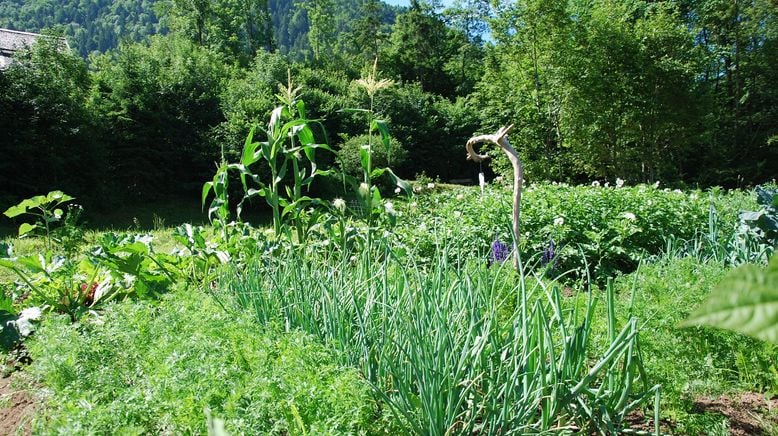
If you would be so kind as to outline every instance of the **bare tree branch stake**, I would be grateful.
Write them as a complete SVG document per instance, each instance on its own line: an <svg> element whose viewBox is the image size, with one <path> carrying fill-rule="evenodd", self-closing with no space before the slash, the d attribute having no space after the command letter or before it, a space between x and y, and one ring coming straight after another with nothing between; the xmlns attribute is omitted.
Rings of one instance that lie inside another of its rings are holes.
<svg viewBox="0 0 778 436"><path fill-rule="evenodd" d="M520 234L520 211L523 180L523 168L521 160L516 151L510 144L506 135L513 129L514 125L512 124L499 129L495 134L475 136L469 139L466 145L467 155L467 159L479 162L489 159L489 155L482 155L475 152L473 146L478 143L487 142L491 142L497 145L505 152L513 167L514 176L513 215L512 229L514 241L513 246L513 267L518 270L518 250Z"/></svg>

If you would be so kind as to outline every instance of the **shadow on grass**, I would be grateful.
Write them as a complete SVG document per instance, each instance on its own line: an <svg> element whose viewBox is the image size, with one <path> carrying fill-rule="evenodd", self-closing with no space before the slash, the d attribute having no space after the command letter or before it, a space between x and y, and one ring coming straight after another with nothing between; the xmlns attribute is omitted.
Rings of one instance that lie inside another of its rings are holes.
<svg viewBox="0 0 778 436"><path fill-rule="evenodd" d="M173 227L186 223L197 225L208 225L207 210L202 209L200 203L196 201L177 199L167 199L134 204L126 203L110 209L102 210L93 210L85 209L80 220L81 225L85 230L108 231L133 231L142 232ZM269 224L273 218L270 213L256 204L248 207L242 214L242 219L258 226ZM15 237L19 224L25 221L17 219L12 220L0 215L0 238L9 237Z"/></svg>

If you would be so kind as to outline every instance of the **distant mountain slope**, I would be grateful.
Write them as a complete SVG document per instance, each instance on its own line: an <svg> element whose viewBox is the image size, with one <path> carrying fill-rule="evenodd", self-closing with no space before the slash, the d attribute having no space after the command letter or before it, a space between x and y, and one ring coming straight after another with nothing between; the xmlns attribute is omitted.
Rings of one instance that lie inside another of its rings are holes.
<svg viewBox="0 0 778 436"><path fill-rule="evenodd" d="M61 26L72 47L85 57L93 51L102 52L115 48L123 39L139 41L150 35L167 32L158 15L162 0L0 0L0 27L24 31L38 32L46 28ZM296 51L302 53L308 50L308 20L305 10L295 4L300 0L268 0L271 13L276 47L285 53ZM349 29L348 23L357 18L362 0L340 0L335 2L336 27L341 32ZM392 23L400 8L382 3L381 19L385 23Z"/></svg>
<svg viewBox="0 0 778 436"><path fill-rule="evenodd" d="M124 38L137 41L147 36L162 31L153 7L155 0L65 0L61 1L41 0L0 0L0 27L26 31L38 32L43 29L58 26L62 27L72 46L83 56L93 51L105 51L115 47Z"/></svg>

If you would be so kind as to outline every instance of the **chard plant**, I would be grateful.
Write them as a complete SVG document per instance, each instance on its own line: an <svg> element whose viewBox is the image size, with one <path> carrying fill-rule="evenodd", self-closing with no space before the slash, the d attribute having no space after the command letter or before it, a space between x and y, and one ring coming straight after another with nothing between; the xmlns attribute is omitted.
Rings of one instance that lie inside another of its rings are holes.
<svg viewBox="0 0 778 436"><path fill-rule="evenodd" d="M105 269L99 264L88 259L76 261L50 251L28 256L15 256L11 244L0 244L0 267L10 271L21 281L17 284L16 297L26 296L25 304L43 306L55 311L69 315L72 320L78 319L94 305L109 300L116 292L113 282L107 277Z"/></svg>
<svg viewBox="0 0 778 436"><path fill-rule="evenodd" d="M77 236L83 233L75 224L82 207L70 207L67 213L59 207L75 198L58 191L52 191L46 195L31 197L8 209L4 214L9 217L29 215L39 218L34 224L22 223L19 229L20 238L37 235L44 239L46 249L39 253L25 256L16 256L12 244L0 243L0 267L11 271L19 280L16 285L16 297L26 297L25 304L39 305L54 311L67 314L75 321L97 305L118 297L133 296L143 298L156 297L178 279L165 265L166 259L154 252L151 245L151 236L104 234L97 245L82 257L78 252ZM64 231L53 226L64 221Z"/></svg>
<svg viewBox="0 0 778 436"><path fill-rule="evenodd" d="M66 213L61 206L75 198L60 191L52 191L47 194L28 198L7 209L3 214L10 218L25 216L35 217L35 223L22 223L17 230L20 238L39 236L44 240L45 249L38 254L25 256L15 256L13 244L0 244L0 267L11 271L20 281L17 285L17 296L25 295L29 297L28 303L43 305L54 310L67 314L74 320L81 316L91 305L112 293L110 284L102 281L104 274L102 267L97 263L86 260L79 261L73 257L74 249L63 250L55 244L60 244L64 241L55 233L55 225L65 220ZM80 208L70 210L80 214ZM70 221L75 225L75 219Z"/></svg>

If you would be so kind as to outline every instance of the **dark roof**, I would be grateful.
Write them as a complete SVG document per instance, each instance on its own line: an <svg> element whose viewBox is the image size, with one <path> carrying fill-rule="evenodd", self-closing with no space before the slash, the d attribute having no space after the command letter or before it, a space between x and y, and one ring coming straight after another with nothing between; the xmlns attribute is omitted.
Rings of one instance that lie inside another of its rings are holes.
<svg viewBox="0 0 778 436"><path fill-rule="evenodd" d="M0 69L5 68L10 65L12 56L15 52L26 48L30 48L38 38L47 36L39 34L0 28ZM66 40L62 39L62 42L65 49L69 49L69 47Z"/></svg>

